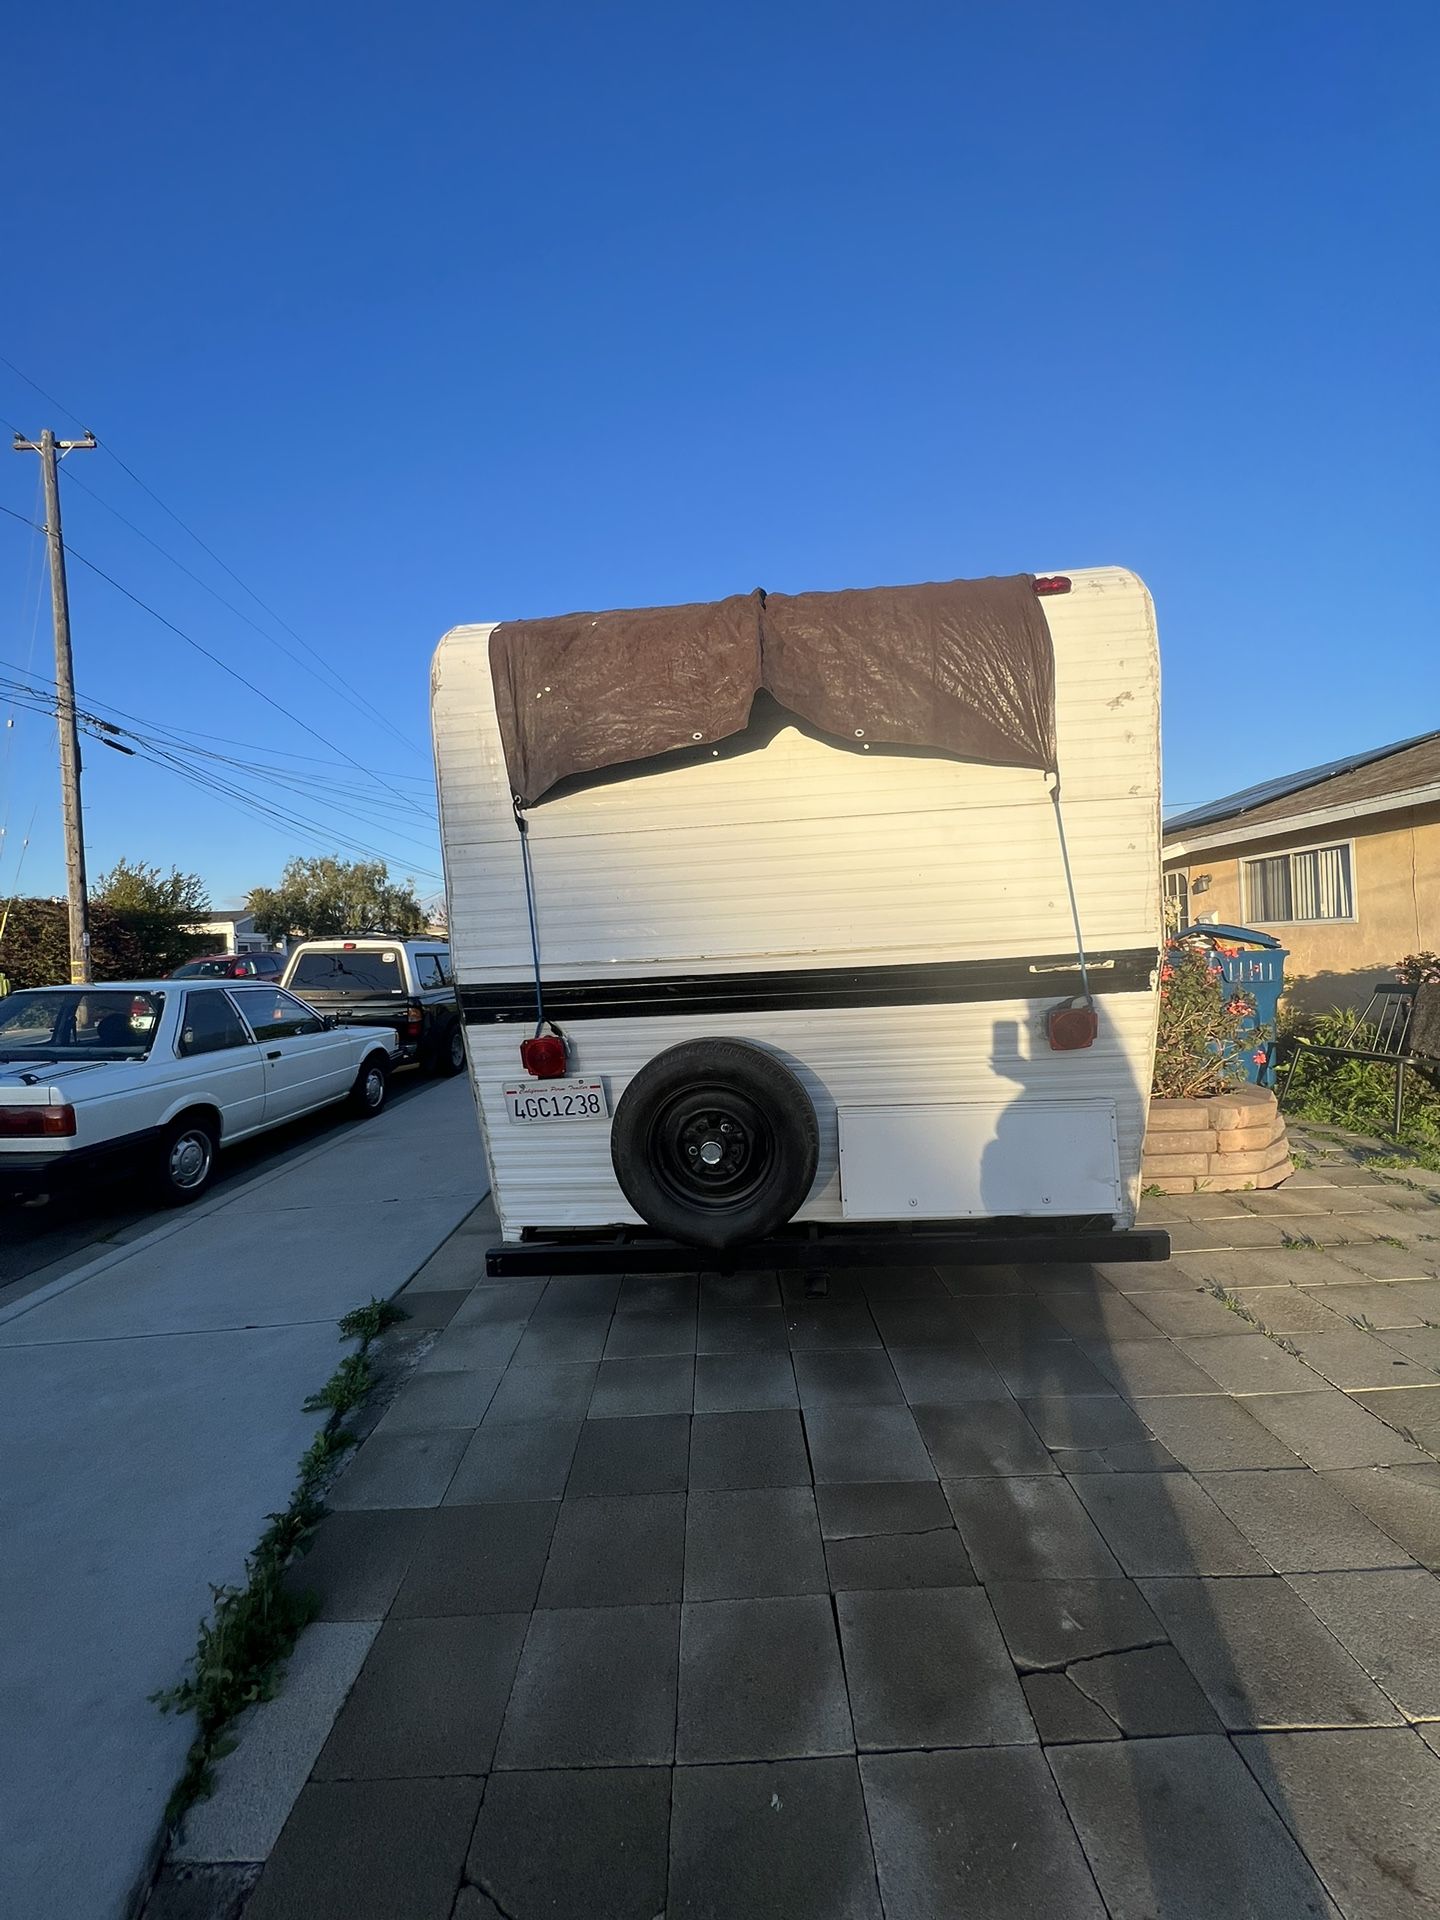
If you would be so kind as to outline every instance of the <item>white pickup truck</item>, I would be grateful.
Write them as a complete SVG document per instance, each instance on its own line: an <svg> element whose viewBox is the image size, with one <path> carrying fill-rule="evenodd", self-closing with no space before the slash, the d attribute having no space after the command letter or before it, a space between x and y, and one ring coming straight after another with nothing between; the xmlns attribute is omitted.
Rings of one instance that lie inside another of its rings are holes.
<svg viewBox="0 0 1440 1920"><path fill-rule="evenodd" d="M0 1199L69 1192L128 1164L153 1174L163 1198L176 1204L199 1198L213 1178L219 1148L347 1098L358 1115L374 1115L384 1104L397 1037L389 1028L338 1026L274 984L161 980L77 987L57 986L23 990L0 1000Z"/></svg>

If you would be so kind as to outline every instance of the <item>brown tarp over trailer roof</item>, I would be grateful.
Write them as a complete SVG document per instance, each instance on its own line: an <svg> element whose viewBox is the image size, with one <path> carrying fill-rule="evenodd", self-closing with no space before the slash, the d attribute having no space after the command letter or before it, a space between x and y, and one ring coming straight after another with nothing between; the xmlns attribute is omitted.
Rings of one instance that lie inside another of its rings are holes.
<svg viewBox="0 0 1440 1920"><path fill-rule="evenodd" d="M1056 766L1053 650L1045 616L1028 574L1000 578L797 595L753 593L716 602L502 623L491 635L489 659L511 787L520 806L532 806L563 780L705 743L718 743L744 730L759 691L819 730L844 741L940 750L967 759L1052 771Z"/></svg>

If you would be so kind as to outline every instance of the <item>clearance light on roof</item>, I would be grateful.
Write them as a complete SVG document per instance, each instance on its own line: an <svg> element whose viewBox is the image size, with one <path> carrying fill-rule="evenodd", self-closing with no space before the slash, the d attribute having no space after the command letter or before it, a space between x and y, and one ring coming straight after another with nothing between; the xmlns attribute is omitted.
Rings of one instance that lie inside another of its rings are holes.
<svg viewBox="0 0 1440 1920"><path fill-rule="evenodd" d="M1072 589L1071 579L1065 576L1045 576L1034 578L1033 591L1040 596L1069 593Z"/></svg>

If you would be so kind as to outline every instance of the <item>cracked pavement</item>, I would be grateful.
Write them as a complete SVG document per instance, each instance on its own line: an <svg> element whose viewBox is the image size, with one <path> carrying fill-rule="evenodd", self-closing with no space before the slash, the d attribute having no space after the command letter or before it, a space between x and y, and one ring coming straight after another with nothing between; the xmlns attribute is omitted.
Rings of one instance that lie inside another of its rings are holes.
<svg viewBox="0 0 1440 1920"><path fill-rule="evenodd" d="M327 1706L297 1730L309 1682L256 1710L230 1768L261 1733L273 1754L268 1797L220 1792L196 1813L152 1904L151 1920L172 1920L183 1874L232 1862L245 1920L536 1920L874 1920L927 1916L1419 1920L1440 1910L1440 1331L1440 1208L1429 1190L1376 1176L1313 1142L1314 1165L1276 1192L1146 1203L1177 1239L1169 1265L836 1272L823 1300L790 1275L482 1281L483 1220L467 1224L407 1290L438 1334L335 1488L332 1512L295 1577L318 1594Z"/></svg>

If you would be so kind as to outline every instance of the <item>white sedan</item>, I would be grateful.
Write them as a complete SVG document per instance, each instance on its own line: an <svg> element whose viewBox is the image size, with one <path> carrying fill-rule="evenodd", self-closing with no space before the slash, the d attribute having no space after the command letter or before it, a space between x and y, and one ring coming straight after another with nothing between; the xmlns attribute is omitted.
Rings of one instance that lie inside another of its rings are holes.
<svg viewBox="0 0 1440 1920"><path fill-rule="evenodd" d="M0 1000L0 1199L73 1191L117 1164L138 1164L155 1175L162 1197L176 1204L198 1198L214 1177L217 1149L343 1100L362 1118L383 1107L397 1035L389 1027L337 1026L273 984L164 980L77 987L59 986L22 990Z"/></svg>

